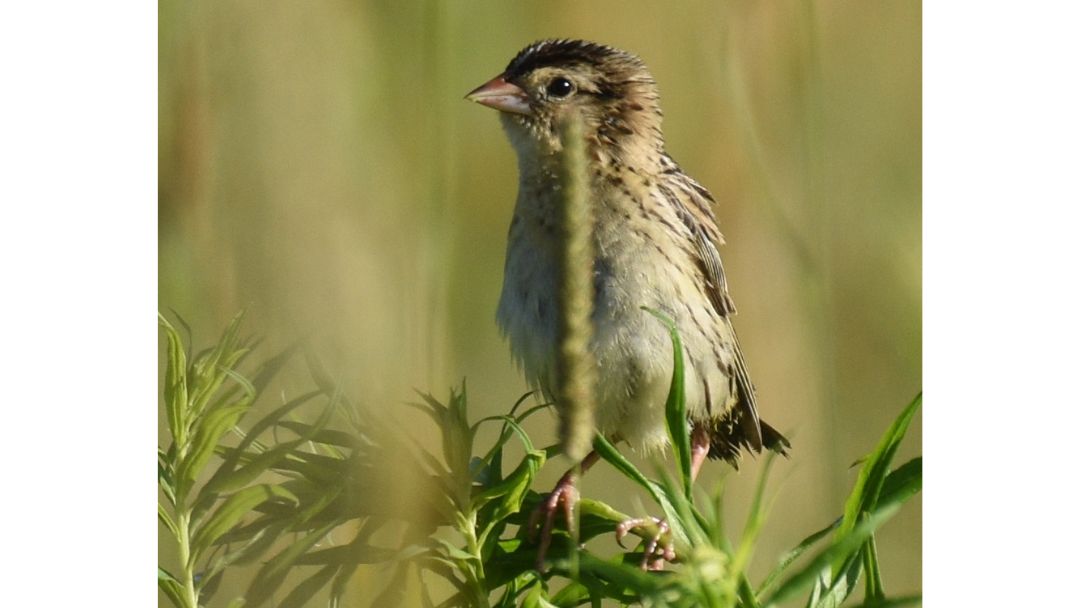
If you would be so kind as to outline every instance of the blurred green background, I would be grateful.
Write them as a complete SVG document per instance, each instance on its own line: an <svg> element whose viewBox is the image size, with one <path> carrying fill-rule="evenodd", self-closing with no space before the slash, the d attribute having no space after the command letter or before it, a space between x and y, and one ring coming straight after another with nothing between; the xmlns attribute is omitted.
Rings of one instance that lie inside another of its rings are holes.
<svg viewBox="0 0 1080 608"><path fill-rule="evenodd" d="M736 320L766 419L790 436L795 450L773 475L775 501L751 574L758 581L780 553L839 514L856 472L850 468L921 387L921 12L920 2L614 2L199 2L159 1L159 221L159 307L179 311L203 341L210 341L238 309L247 308L246 329L266 338L261 354L306 335L330 372L358 403L409 422L414 414L401 406L418 388L439 395L467 376L472 417L504 412L527 389L494 325L506 232L516 191L516 162L493 111L461 100L466 92L500 72L519 47L544 37L582 37L630 50L644 58L660 85L669 152L718 199L717 215L729 243L722 252L739 315ZM889 594L921 589L921 502L917 497L877 537ZM636 513L630 484L602 466L584 480L583 492ZM730 521L741 522L761 462L750 461L727 483ZM538 416L529 428L541 445L554 441L555 418ZM921 426L917 421L897 462L921 452ZM538 490L555 481L562 461L547 467ZM707 485L720 478L725 467L716 463L703 474Z"/></svg>

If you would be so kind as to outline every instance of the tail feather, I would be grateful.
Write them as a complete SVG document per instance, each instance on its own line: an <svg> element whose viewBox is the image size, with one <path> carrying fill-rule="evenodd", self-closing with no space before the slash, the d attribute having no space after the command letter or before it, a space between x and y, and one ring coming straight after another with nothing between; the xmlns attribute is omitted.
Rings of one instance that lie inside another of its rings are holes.
<svg viewBox="0 0 1080 608"><path fill-rule="evenodd" d="M786 457L791 446L790 441L769 424L759 420L761 444L755 445L754 437L747 434L745 422L739 420L741 411L738 407L733 409L725 418L711 422L709 430L710 444L709 458L724 460L738 470L740 457L743 450L750 453L760 453L762 447Z"/></svg>

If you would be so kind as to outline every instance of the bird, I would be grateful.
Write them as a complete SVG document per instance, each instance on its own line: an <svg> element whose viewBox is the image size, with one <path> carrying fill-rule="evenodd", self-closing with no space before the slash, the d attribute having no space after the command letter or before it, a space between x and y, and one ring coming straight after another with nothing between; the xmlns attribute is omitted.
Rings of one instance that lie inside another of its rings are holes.
<svg viewBox="0 0 1080 608"><path fill-rule="evenodd" d="M560 122L573 112L580 116L587 158L588 204L593 216L593 335L588 346L596 362L595 431L643 453L663 452L670 443L665 425L665 405L673 371L672 344L668 329L644 308L660 311L674 321L684 346L686 408L690 429L693 479L707 458L724 460L737 467L742 452L771 450L785 455L790 441L759 417L755 389L732 321L736 311L719 251L724 242L714 211L715 199L705 187L685 172L666 150L657 84L640 57L611 46L583 40L545 38L520 50L501 73L470 92L465 98L499 111L502 126L518 158L518 192L508 233L503 282L496 319L527 382L552 400L556 397L560 231L558 226ZM541 504L529 526L541 526L540 564L548 547L555 513L562 509L569 521L576 496L577 469L570 469ZM653 567L674 555L654 539L646 549L644 567ZM582 473L599 459L594 451L581 462ZM620 533L641 522L635 520L619 528Z"/></svg>

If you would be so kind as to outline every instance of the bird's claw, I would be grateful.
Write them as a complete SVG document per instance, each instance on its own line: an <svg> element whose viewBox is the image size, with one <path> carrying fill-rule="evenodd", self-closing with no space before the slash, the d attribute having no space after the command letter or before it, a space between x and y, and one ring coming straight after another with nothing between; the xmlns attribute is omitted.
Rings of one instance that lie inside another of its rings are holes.
<svg viewBox="0 0 1080 608"><path fill-rule="evenodd" d="M537 551L536 568L541 572L545 572L544 561L552 540L556 512L562 509L568 530L573 530L573 512L579 497L573 478L564 478L555 487L532 512L528 524L528 532L530 541L540 543Z"/></svg>
<svg viewBox="0 0 1080 608"><path fill-rule="evenodd" d="M622 541L634 529L652 525L657 526L657 532L646 540L641 566L642 570L651 571L663 570L665 562L673 561L676 557L668 523L664 520L656 517L647 517L643 518L634 518L623 521L616 525L615 538L620 547L626 548Z"/></svg>

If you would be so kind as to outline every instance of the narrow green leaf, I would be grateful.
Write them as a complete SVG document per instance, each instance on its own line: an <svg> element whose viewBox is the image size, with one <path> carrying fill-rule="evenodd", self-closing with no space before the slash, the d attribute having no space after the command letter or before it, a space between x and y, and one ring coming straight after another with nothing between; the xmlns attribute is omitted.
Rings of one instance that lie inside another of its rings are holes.
<svg viewBox="0 0 1080 608"><path fill-rule="evenodd" d="M765 510L763 506L764 493L769 473L777 455L771 451L767 453L766 460L758 481L754 496L739 545L732 560L731 572L741 575L749 563L752 552L765 519Z"/></svg>
<svg viewBox="0 0 1080 608"><path fill-rule="evenodd" d="M280 421L277 426L285 428L308 440L345 448L356 448L359 443L359 438L351 433L339 430L319 428L317 426L293 421Z"/></svg>
<svg viewBox="0 0 1080 608"><path fill-rule="evenodd" d="M922 457L915 457L889 473L882 487L878 502L879 506L888 503L901 503L905 502L920 491L922 486Z"/></svg>
<svg viewBox="0 0 1080 608"><path fill-rule="evenodd" d="M277 605L281 608L300 608L307 605L317 592L327 585L339 570L339 566L325 566L301 582Z"/></svg>
<svg viewBox="0 0 1080 608"><path fill-rule="evenodd" d="M678 465L684 495L690 500L692 491L691 474L691 452L688 421L685 400L683 347L677 327L673 320L658 310L642 307L648 312L658 319L668 328L673 347L673 373L665 408L667 427Z"/></svg>
<svg viewBox="0 0 1080 608"><path fill-rule="evenodd" d="M899 505L889 505L874 512L861 520L851 532L840 539L836 539L832 544L782 583L763 605L768 607L777 605L792 598L804 589L812 585L824 569L828 568L830 564L838 561L842 564L845 559L855 554L866 539L880 526L894 516L899 509Z"/></svg>
<svg viewBox="0 0 1080 608"><path fill-rule="evenodd" d="M441 548L445 555L451 559L464 563L469 562L473 562L477 560L476 556L466 552L443 538L436 537L431 539Z"/></svg>
<svg viewBox="0 0 1080 608"><path fill-rule="evenodd" d="M295 561L295 565L346 565L352 567L359 565L383 563L394 557L394 551L384 548L361 543L351 543L349 544L311 552L301 556Z"/></svg>
<svg viewBox="0 0 1080 608"><path fill-rule="evenodd" d="M504 509L497 509L501 516L495 516L494 519L499 520L511 513L515 513L520 509L521 503L536 474L546 461L545 452L534 450L526 454L518 466L500 482L474 496L472 500L472 510L479 510L488 502L496 498L507 497L502 501L508 506Z"/></svg>
<svg viewBox="0 0 1080 608"><path fill-rule="evenodd" d="M853 608L899 608L907 606L912 606L921 605L922 600L921 595L908 596L896 597L886 599L874 600L869 600Z"/></svg>
<svg viewBox="0 0 1080 608"><path fill-rule="evenodd" d="M529 588L529 590L522 601L521 608L541 608L540 601L544 593L542 581L538 580Z"/></svg>
<svg viewBox="0 0 1080 608"><path fill-rule="evenodd" d="M169 530L173 537L179 539L180 537L177 526L170 516L165 510L163 506L159 503L158 506L158 517L160 522Z"/></svg>
<svg viewBox="0 0 1080 608"><path fill-rule="evenodd" d="M579 556L579 567L582 574L587 573L624 588L633 589L643 594L650 594L658 592L661 588L662 580L645 572L634 566L603 561L583 551ZM565 569L569 564L567 560L561 560L553 564L554 567Z"/></svg>
<svg viewBox="0 0 1080 608"><path fill-rule="evenodd" d="M738 595L741 602L740 608L760 608L761 604L758 601L751 584L744 574L740 574L737 590Z"/></svg>
<svg viewBox="0 0 1080 608"><path fill-rule="evenodd" d="M261 474L292 454L304 442L303 438L280 444L261 454L256 455L246 464L238 469L223 475L216 474L201 488L199 502L206 498L221 493L233 491L249 484L258 478Z"/></svg>
<svg viewBox="0 0 1080 608"><path fill-rule="evenodd" d="M357 568L342 568L332 582L330 592L331 605L334 606L340 605L342 599L347 589L348 583L352 576L357 570Z"/></svg>
<svg viewBox="0 0 1080 608"><path fill-rule="evenodd" d="M229 323L218 342L214 346L199 354L192 365L190 383L192 387L190 391L189 411L193 418L202 414L210 400L228 377L227 373L248 351L241 346L238 336L240 323L245 313L241 311Z"/></svg>
<svg viewBox="0 0 1080 608"><path fill-rule="evenodd" d="M299 502L295 495L279 485L265 484L246 488L229 496L222 504L196 532L193 541L193 560L212 545L215 540L230 530L247 514L257 506L268 500L279 499L285 499L295 503Z"/></svg>
<svg viewBox="0 0 1080 608"><path fill-rule="evenodd" d="M599 455L627 477L637 483L646 490L663 510L668 524L677 542L688 542L688 531L683 525L683 521L677 516L678 510L674 503L680 496L683 501L690 502L678 492L669 492L660 484L648 479L605 438L599 433L594 438L593 448Z"/></svg>
<svg viewBox="0 0 1080 608"><path fill-rule="evenodd" d="M921 403L921 392L901 413L882 437L874 451L867 456L858 476L855 486L846 503L843 520L836 534L838 540L849 533L856 525L860 514L873 510L888 472L888 468L909 425Z"/></svg>
<svg viewBox="0 0 1080 608"><path fill-rule="evenodd" d="M166 416L171 436L178 445L186 446L186 410L188 406L187 380L186 373L187 363L182 341L178 333L172 325L159 313L158 317L159 323L166 335L168 345L166 359L166 372L164 392L164 398L166 410Z"/></svg>
<svg viewBox="0 0 1080 608"><path fill-rule="evenodd" d="M570 583L551 598L551 602L561 608L572 608L580 605L590 599L590 593L588 589L580 583L575 581Z"/></svg>
<svg viewBox="0 0 1080 608"><path fill-rule="evenodd" d="M260 525L243 543L240 547L225 554L220 561L220 566L225 567L232 565L245 565L253 563L258 560L278 541L289 531L288 521L268 519L266 525ZM224 536L216 543L220 545Z"/></svg>
<svg viewBox="0 0 1080 608"><path fill-rule="evenodd" d="M159 448L158 477L159 487L170 503L175 506L176 504L175 488L173 482L169 464L164 455Z"/></svg>
<svg viewBox="0 0 1080 608"><path fill-rule="evenodd" d="M494 421L501 421L506 426L518 435L527 451L532 451L535 449L527 434L522 428L517 420L508 415L496 415L483 418L475 423L470 428L470 435L474 436L478 428L484 423ZM500 445L505 442L501 441L496 445Z"/></svg>
<svg viewBox="0 0 1080 608"><path fill-rule="evenodd" d="M406 565L400 565L395 571L393 575L384 588L382 592L372 600L371 606L401 606L405 604L405 594L408 588L407 581L408 569Z"/></svg>
<svg viewBox="0 0 1080 608"><path fill-rule="evenodd" d="M177 472L178 486L184 488L184 494L192 486L195 480L214 452L222 436L235 426L238 421L250 407L250 402L241 402L215 411L199 421L194 432L194 437L189 451L181 463Z"/></svg>
<svg viewBox="0 0 1080 608"><path fill-rule="evenodd" d="M236 448L229 451L214 477L230 475L235 468L249 447L256 443L257 437L275 425L283 417L312 399L322 394L322 390L316 390L301 395L276 408L259 420L248 429L244 438Z"/></svg>
<svg viewBox="0 0 1080 608"><path fill-rule="evenodd" d="M765 595L779 579L779 578L789 566L812 546L826 537L840 525L841 519L839 518L830 525L812 534L805 538L795 547L783 555L781 557L777 566L772 570L758 589L757 594L760 597Z"/></svg>
<svg viewBox="0 0 1080 608"><path fill-rule="evenodd" d="M305 535L271 559L261 568L252 581L248 589L247 596L248 604L253 607L260 605L269 599L285 580L284 573L299 557L324 538L333 528L337 527L338 522L333 522Z"/></svg>
<svg viewBox="0 0 1080 608"><path fill-rule="evenodd" d="M174 579L165 579L161 578L159 569L158 587L169 599L176 608L192 608L185 599L182 586Z"/></svg>
<svg viewBox="0 0 1080 608"><path fill-rule="evenodd" d="M644 488L660 504L660 489L656 484L647 478L602 435L598 434L594 439L593 448L602 458L611 464L625 476Z"/></svg>
<svg viewBox="0 0 1080 608"><path fill-rule="evenodd" d="M831 581L818 595L817 601L811 604L811 608L839 608L843 603L856 589L858 580L862 572L861 550L846 557L842 563L837 575L833 577ZM823 569L822 574L826 574Z"/></svg>
<svg viewBox="0 0 1080 608"><path fill-rule="evenodd" d="M862 552L863 568L866 573L865 592L865 598L868 600L879 600L885 598L882 579L878 560L875 536L871 535L864 545Z"/></svg>
<svg viewBox="0 0 1080 608"><path fill-rule="evenodd" d="M178 579L166 570L158 566L158 579L171 581L179 584Z"/></svg>

